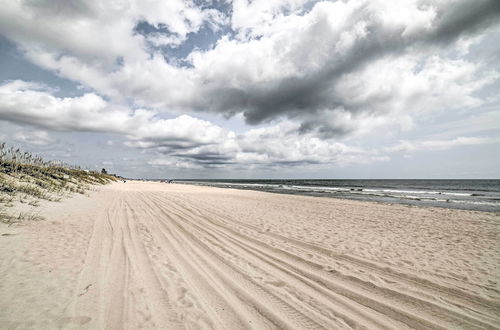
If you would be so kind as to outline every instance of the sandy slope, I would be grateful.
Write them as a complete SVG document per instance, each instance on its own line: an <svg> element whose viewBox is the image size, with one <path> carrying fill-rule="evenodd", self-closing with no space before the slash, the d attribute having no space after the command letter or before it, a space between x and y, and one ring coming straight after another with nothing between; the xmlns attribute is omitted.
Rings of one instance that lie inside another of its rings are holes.
<svg viewBox="0 0 500 330"><path fill-rule="evenodd" d="M129 182L109 185L89 197L79 196L57 204L46 205L42 212L48 220L15 227L0 227L0 329L10 328L171 329L184 328L193 329L288 328L292 329L381 328L462 328L467 329L500 328L500 217L492 214L453 210L396 206L332 199L270 194L258 192L154 183Z"/></svg>

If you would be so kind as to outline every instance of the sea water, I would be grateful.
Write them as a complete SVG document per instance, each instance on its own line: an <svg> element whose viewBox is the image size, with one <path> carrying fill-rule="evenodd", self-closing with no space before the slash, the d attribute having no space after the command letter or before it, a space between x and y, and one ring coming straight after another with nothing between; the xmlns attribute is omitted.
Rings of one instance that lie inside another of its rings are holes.
<svg viewBox="0 0 500 330"><path fill-rule="evenodd" d="M178 182L219 187L256 190L277 193L296 194L381 202L395 203L420 206L431 206L491 212L500 212L500 180L376 180L240 180L235 179L231 180L175 180Z"/></svg>

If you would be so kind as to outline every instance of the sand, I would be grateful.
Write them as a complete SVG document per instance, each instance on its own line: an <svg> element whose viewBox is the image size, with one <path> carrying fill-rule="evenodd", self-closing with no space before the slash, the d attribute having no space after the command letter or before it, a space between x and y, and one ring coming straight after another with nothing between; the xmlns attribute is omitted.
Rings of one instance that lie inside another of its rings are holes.
<svg viewBox="0 0 500 330"><path fill-rule="evenodd" d="M488 213L395 205L174 184L130 182L105 186L90 194L40 206L40 212L47 220L0 228L0 328L5 329L281 329L407 328L428 329L477 329L500 328L500 216Z"/></svg>

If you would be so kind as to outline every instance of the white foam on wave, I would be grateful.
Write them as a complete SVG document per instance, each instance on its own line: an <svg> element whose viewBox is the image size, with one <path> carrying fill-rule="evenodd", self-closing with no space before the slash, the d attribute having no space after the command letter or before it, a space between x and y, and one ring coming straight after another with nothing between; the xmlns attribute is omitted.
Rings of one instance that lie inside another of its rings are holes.
<svg viewBox="0 0 500 330"><path fill-rule="evenodd" d="M416 195L439 195L460 196L467 197L473 195L469 193L451 192L431 191L421 190L423 191L413 190L382 189L364 188L352 188L336 187L314 186L285 185L277 187L281 189L292 190L319 192L345 192L353 194L369 195L380 196L385 196L389 197L400 198L421 199L426 197L413 196ZM399 195L387 195L390 193Z"/></svg>
<svg viewBox="0 0 500 330"><path fill-rule="evenodd" d="M407 190L387 189L364 189L364 191L383 192L393 193L410 194L421 194L438 195L442 195L461 196L472 196L472 194L470 193L450 192L438 191L416 190Z"/></svg>
<svg viewBox="0 0 500 330"><path fill-rule="evenodd" d="M479 205L498 206L500 206L500 203L496 202L477 201L467 200L447 200L447 202L458 203L470 204Z"/></svg>

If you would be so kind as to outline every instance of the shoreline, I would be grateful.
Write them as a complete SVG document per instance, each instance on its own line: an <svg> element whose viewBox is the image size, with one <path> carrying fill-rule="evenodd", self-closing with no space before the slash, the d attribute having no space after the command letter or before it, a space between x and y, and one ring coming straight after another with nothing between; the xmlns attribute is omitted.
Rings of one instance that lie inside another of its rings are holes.
<svg viewBox="0 0 500 330"><path fill-rule="evenodd" d="M257 191L134 181L100 186L87 197L78 195L61 202L39 206L46 220L0 227L0 243L0 273L4 277L0 287L0 326L24 328L204 328L208 329L233 328L388 328L496 328L500 323L500 275L497 270L500 218L495 214L448 209L411 207L338 199L324 199L307 196L264 193Z"/></svg>
<svg viewBox="0 0 500 330"><path fill-rule="evenodd" d="M232 189L248 191L255 191L293 196L298 196L321 197L330 199L334 199L355 201L391 205L403 205L413 207L435 208L467 211L482 212L496 214L500 214L500 203L493 209L487 209L483 210L465 206L460 207L460 204L452 202L447 202L443 205L439 204L435 205L429 205L433 201L428 201L410 198L406 199L403 198L390 200L372 199L373 200L344 196L336 196L332 194L315 192L284 190L275 191L275 190L258 189L245 186L241 187L235 186L230 186L225 182L212 182L219 185L205 184L207 183L213 183L209 181L192 181L194 182L180 180L172 182L175 184L183 184L197 186L211 187L223 189Z"/></svg>

